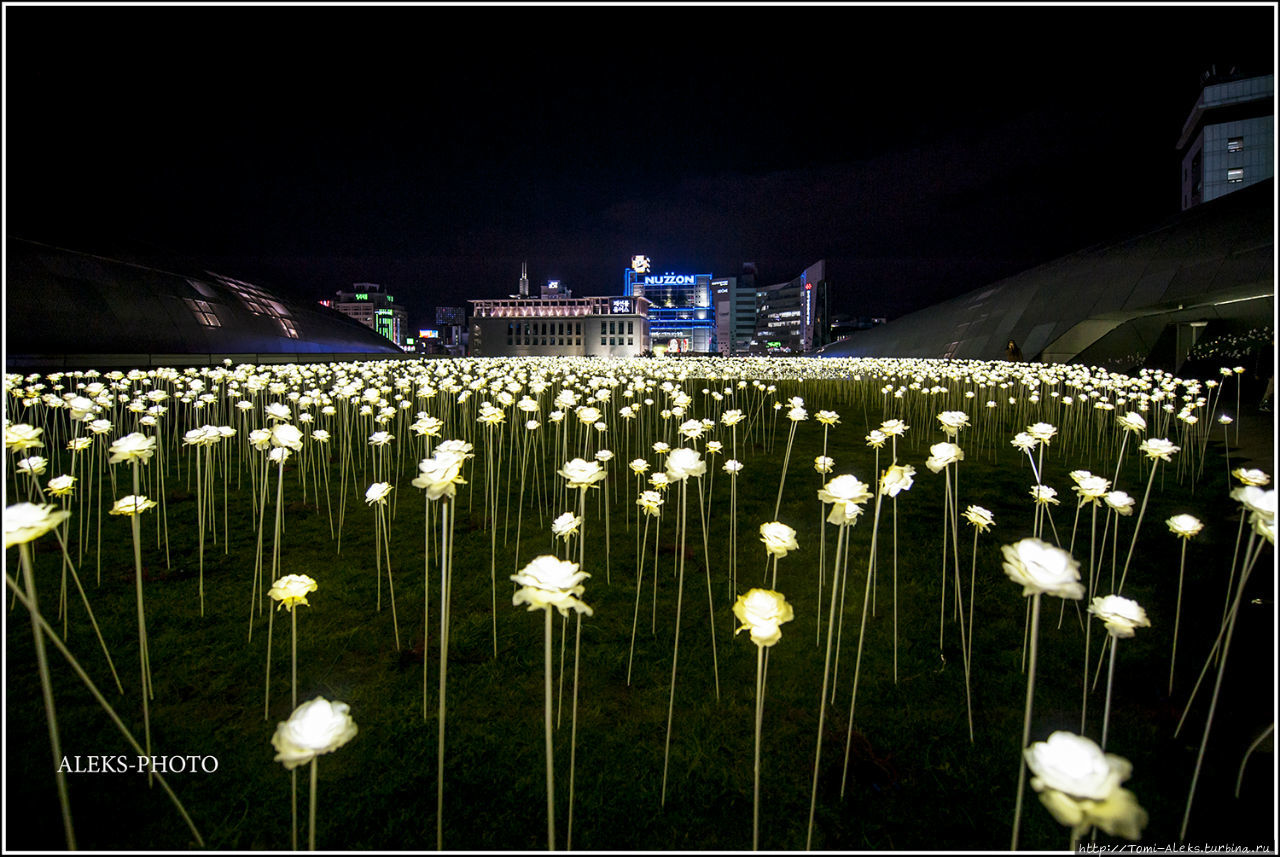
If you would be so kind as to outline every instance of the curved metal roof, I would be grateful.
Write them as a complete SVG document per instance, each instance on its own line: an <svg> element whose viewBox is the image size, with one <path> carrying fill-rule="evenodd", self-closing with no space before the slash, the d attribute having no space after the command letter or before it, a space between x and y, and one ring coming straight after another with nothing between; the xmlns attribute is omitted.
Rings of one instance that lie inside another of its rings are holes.
<svg viewBox="0 0 1280 857"><path fill-rule="evenodd" d="M1145 363L1173 325L1201 321L1269 325L1274 313L1274 180L1268 180L1188 210L1149 230L1118 242L1089 248L902 317L824 348L821 356L916 357L970 359L1005 359L1007 341L1016 340L1026 358L1052 362L1084 361L1101 365L1139 365Z"/></svg>
<svg viewBox="0 0 1280 857"><path fill-rule="evenodd" d="M6 355L11 363L52 355L261 354L404 354L394 344L353 319L321 305L286 298L264 287L215 272L166 270L151 263L74 251L12 237L6 240Z"/></svg>

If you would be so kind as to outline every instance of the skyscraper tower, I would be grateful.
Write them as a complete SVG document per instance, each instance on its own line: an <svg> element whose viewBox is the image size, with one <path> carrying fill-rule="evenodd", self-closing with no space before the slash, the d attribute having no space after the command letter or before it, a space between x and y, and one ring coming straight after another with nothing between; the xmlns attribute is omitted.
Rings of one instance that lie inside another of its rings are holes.
<svg viewBox="0 0 1280 857"><path fill-rule="evenodd" d="M522 264L522 273L519 286L519 296L523 298L529 297L529 281L527 275L527 261Z"/></svg>

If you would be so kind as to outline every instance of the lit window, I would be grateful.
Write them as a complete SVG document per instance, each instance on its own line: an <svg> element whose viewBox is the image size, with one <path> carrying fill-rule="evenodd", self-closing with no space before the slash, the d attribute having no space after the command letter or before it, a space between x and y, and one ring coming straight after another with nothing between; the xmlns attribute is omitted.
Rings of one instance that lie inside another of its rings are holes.
<svg viewBox="0 0 1280 857"><path fill-rule="evenodd" d="M220 322L209 302L192 299L184 299L187 304L196 318L202 325L210 327L220 327Z"/></svg>
<svg viewBox="0 0 1280 857"><path fill-rule="evenodd" d="M1227 152L1232 153L1243 151L1243 137L1233 137L1228 139L1227 144Z"/></svg>
<svg viewBox="0 0 1280 857"><path fill-rule="evenodd" d="M1244 178L1244 172L1243 168L1233 168L1227 170L1227 181L1230 183L1242 182Z"/></svg>

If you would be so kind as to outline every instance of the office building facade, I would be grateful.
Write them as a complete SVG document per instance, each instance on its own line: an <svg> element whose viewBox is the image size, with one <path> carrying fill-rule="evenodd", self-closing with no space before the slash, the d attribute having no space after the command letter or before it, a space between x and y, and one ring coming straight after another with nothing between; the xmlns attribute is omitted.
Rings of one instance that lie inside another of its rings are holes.
<svg viewBox="0 0 1280 857"><path fill-rule="evenodd" d="M471 301L470 352L471 356L565 356L636 357L650 350L648 299L636 296L577 298L519 298Z"/></svg>
<svg viewBox="0 0 1280 857"><path fill-rule="evenodd" d="M353 318L402 347L407 335L407 314L404 308L396 305L394 297L381 285L370 283L355 283L351 289L337 292L334 300L322 300L320 303Z"/></svg>
<svg viewBox="0 0 1280 857"><path fill-rule="evenodd" d="M749 350L753 354L773 355L804 354L826 345L830 337L830 331L825 260L820 260L789 282L759 288L756 292L756 329Z"/></svg>
<svg viewBox="0 0 1280 857"><path fill-rule="evenodd" d="M1274 177L1274 75L1259 76L1217 75L1211 71L1205 75L1202 91L1185 124L1177 146L1182 155L1182 181L1181 208L1185 210Z"/></svg>
<svg viewBox="0 0 1280 857"><path fill-rule="evenodd" d="M712 302L712 274L651 273L648 257L638 255L633 257L631 266L624 270L623 296L644 298L648 305L649 336L654 347L667 353L714 353L717 349L717 339L715 309Z"/></svg>
<svg viewBox="0 0 1280 857"><path fill-rule="evenodd" d="M756 311L757 289L754 265L748 262L740 276L718 277L712 280L713 302L715 310L717 351L722 357L748 353L756 331Z"/></svg>

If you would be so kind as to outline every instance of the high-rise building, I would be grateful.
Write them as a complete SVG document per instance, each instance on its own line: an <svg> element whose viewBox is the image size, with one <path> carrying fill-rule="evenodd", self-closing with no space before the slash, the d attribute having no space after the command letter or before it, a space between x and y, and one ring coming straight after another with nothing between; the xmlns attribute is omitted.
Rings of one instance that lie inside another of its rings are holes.
<svg viewBox="0 0 1280 857"><path fill-rule="evenodd" d="M753 354L804 354L829 343L830 333L825 262L821 259L789 282L759 288L756 293L756 331L750 349Z"/></svg>
<svg viewBox="0 0 1280 857"><path fill-rule="evenodd" d="M756 282L755 267L753 263L745 263L741 276L719 277L712 280L713 300L715 311L718 354L725 356L747 353L756 330Z"/></svg>
<svg viewBox="0 0 1280 857"><path fill-rule="evenodd" d="M648 300L649 336L655 349L662 348L668 353L694 352L709 353L717 350L717 336L715 310L712 301L712 274L650 273L650 263L646 256L635 256L624 274L624 296L644 297Z"/></svg>
<svg viewBox="0 0 1280 857"><path fill-rule="evenodd" d="M355 283L351 289L338 291L334 300L320 302L364 324L401 347L405 341L407 325L407 313L403 307L396 306L394 296L390 295L382 285L370 283Z"/></svg>
<svg viewBox="0 0 1280 857"><path fill-rule="evenodd" d="M458 306L437 306L435 310L435 322L438 330L442 345L456 348L462 344L466 327L466 311L464 307Z"/></svg>
<svg viewBox="0 0 1280 857"><path fill-rule="evenodd" d="M465 325L465 308L460 306L437 306L435 310L435 323L439 326Z"/></svg>
<svg viewBox="0 0 1280 857"><path fill-rule="evenodd" d="M1182 181L1181 208L1186 210L1274 176L1274 75L1246 76L1234 72L1222 76L1212 69L1202 77L1202 91L1184 125L1177 147L1182 156Z"/></svg>

